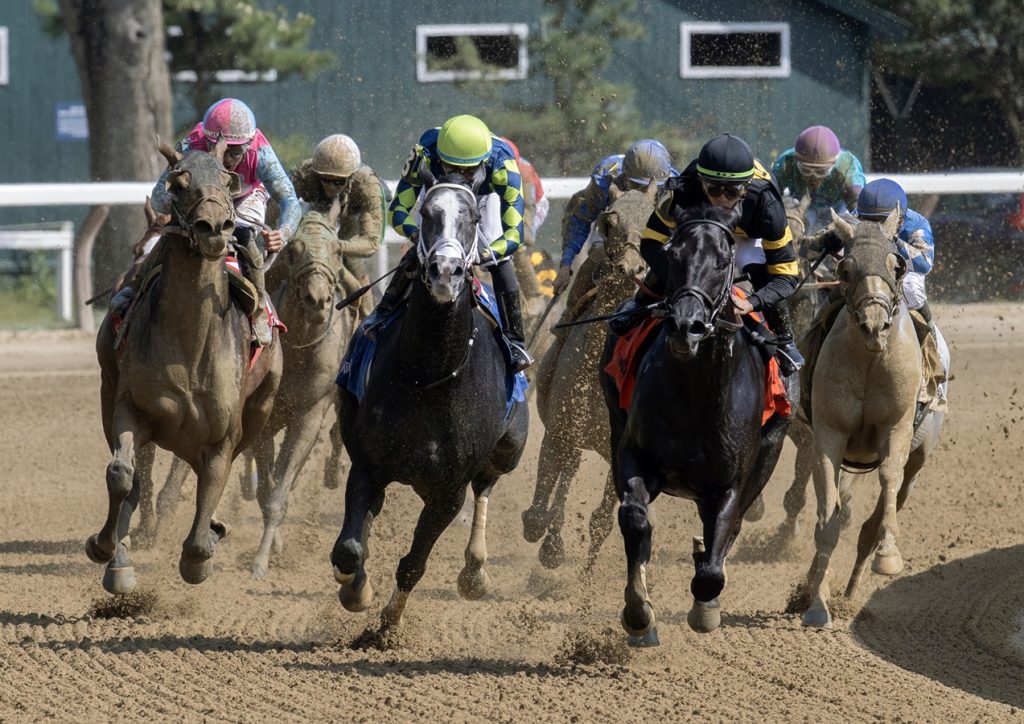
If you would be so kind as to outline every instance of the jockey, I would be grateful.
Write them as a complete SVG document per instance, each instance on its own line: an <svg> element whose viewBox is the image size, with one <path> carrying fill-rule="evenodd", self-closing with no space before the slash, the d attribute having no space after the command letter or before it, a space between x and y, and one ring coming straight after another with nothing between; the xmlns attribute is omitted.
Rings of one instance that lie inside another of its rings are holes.
<svg viewBox="0 0 1024 724"><path fill-rule="evenodd" d="M301 215L300 206L291 182L267 139L256 126L254 114L244 102L225 97L209 107L202 120L176 147L182 154L194 150L210 151L221 136L228 142L223 161L226 170L238 174L242 190L233 198L237 220L234 234L237 240L236 249L246 257L245 274L257 289L258 308L252 321L254 331L260 345L268 345L272 338L265 312L265 292L263 254L256 244L256 233L263 229L268 199L273 197L280 208L280 220L277 230L263 230L266 252L278 252L288 241L298 226ZM152 191L152 207L158 213L171 213L172 198L167 188L169 168L164 170Z"/></svg>
<svg viewBox="0 0 1024 724"><path fill-rule="evenodd" d="M800 133L796 140L795 147L784 151L775 161L772 170L780 187L787 190L799 200L806 194L811 198L810 211L816 215L821 226L829 223L828 209L832 207L839 215L856 209L859 193L866 183L861 163L852 152L842 149L835 133L825 126L810 126ZM811 219L808 228L815 226Z"/></svg>
<svg viewBox="0 0 1024 724"><path fill-rule="evenodd" d="M344 265L359 284L345 286L346 293L353 293L359 285L368 282L368 274L364 260L378 250L384 238L385 224L384 219L388 193L383 183L370 167L362 163L360 150L352 138L343 134L333 134L323 139L315 148L312 158L306 159L292 172L291 179L298 195L311 209L326 213L335 198L339 198L341 209L336 232L344 258Z"/></svg>
<svg viewBox="0 0 1024 724"><path fill-rule="evenodd" d="M703 146L697 159L690 163L682 173L668 180L641 238L641 253L650 268L644 286L659 299L663 294L667 273L667 263L663 249L676 227L676 219L680 211L709 203L725 208L741 207L741 214L734 233L738 241L750 240L737 248L736 266L749 275L755 291L744 300L733 295L733 304L739 316L761 310L777 337L777 350L784 375L790 375L804 365L804 360L795 346L787 298L795 291L798 275L798 263L779 188L773 177L755 158L748 144L736 135L724 134L711 139ZM650 300L642 287L630 304L635 309ZM615 324L615 331L624 330L636 315L628 315L624 323Z"/></svg>
<svg viewBox="0 0 1024 724"><path fill-rule="evenodd" d="M441 127L428 129L420 138L406 162L389 209L389 223L401 235L414 241L418 238L418 227L413 211L425 181L419 172L425 168L435 179L456 173L469 181L479 172L483 174L483 181L476 190L478 206L484 207L490 194L498 196L501 234L495 238L486 228L486 222L478 225L477 233L481 248L481 266L490 271L505 336L512 350L514 371L520 372L534 363L525 347L518 283L510 257L522 243L524 205L521 176L512 151L506 142L493 135L483 121L471 115L459 115L448 119ZM417 262L415 246L403 258L400 271L393 278L371 317L364 322L364 329L371 336L376 325L390 316L408 288L410 270Z"/></svg>
<svg viewBox="0 0 1024 724"><path fill-rule="evenodd" d="M591 233L591 225L608 206L610 199L610 188L613 184L623 191L634 189L647 189L652 182L661 186L667 178L678 173L672 165L670 154L663 144L654 139L645 139L633 143L624 154L618 154L606 157L594 167L588 185L570 198L562 221L562 259L553 287L555 294L561 294L569 286L573 261L586 243ZM582 285L589 287L592 283L590 279L593 269L579 275L586 278ZM583 294L587 289L574 290L574 297Z"/></svg>

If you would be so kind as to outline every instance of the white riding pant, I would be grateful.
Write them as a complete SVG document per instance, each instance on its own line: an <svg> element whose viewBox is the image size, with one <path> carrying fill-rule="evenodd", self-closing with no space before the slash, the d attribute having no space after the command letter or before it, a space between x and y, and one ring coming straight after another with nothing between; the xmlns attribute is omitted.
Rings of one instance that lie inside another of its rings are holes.
<svg viewBox="0 0 1024 724"><path fill-rule="evenodd" d="M914 310L920 309L927 301L924 275L913 271L908 271L904 276L902 282L902 288L905 300L908 308Z"/></svg>

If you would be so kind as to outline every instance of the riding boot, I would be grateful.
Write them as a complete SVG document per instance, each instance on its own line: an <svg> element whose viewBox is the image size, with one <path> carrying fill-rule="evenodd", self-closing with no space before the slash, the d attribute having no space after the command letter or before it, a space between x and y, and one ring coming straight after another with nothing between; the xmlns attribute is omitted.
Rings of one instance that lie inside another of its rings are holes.
<svg viewBox="0 0 1024 724"><path fill-rule="evenodd" d="M513 371L518 373L530 367L534 361L526 349L525 336L520 303L520 293L517 279L511 261L507 257L489 266L502 325L502 331L509 344L511 350Z"/></svg>
<svg viewBox="0 0 1024 724"><path fill-rule="evenodd" d="M774 304L765 306L763 310L765 318L772 330L776 336L777 354L783 375L788 376L796 372L805 364L805 360L799 351L794 340L792 321L787 300L780 300Z"/></svg>
<svg viewBox="0 0 1024 724"><path fill-rule="evenodd" d="M408 250L399 263L398 269L392 277L381 298L377 305L361 324L361 329L365 336L375 341L380 326L390 318L406 294L415 275L415 271L418 265L418 259L415 247Z"/></svg>
<svg viewBox="0 0 1024 724"><path fill-rule="evenodd" d="M252 317L251 322L254 335L258 344L262 347L269 346L273 342L273 337L266 308L266 295L265 272L263 265L263 254L257 243L255 233L241 234L237 232L248 230L243 227L236 230L236 236L241 244L239 250L243 251L246 263L243 267L244 276L254 285L256 293L256 309Z"/></svg>

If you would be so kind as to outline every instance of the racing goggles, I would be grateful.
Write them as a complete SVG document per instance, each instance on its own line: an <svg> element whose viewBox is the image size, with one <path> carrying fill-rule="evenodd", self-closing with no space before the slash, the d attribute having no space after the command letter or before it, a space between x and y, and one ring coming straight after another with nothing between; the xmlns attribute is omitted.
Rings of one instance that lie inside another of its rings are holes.
<svg viewBox="0 0 1024 724"><path fill-rule="evenodd" d="M802 161L796 161L797 171L806 178L821 180L827 177L833 170L835 164L814 164Z"/></svg>
<svg viewBox="0 0 1024 724"><path fill-rule="evenodd" d="M225 160L229 160L235 162L239 161L246 153L248 151L250 144L246 143L242 144L229 146L225 149L224 154Z"/></svg>
<svg viewBox="0 0 1024 724"><path fill-rule="evenodd" d="M702 186L709 199L713 198L722 197L732 200L739 198L742 194L747 184L746 182L734 183L727 183L702 179Z"/></svg>

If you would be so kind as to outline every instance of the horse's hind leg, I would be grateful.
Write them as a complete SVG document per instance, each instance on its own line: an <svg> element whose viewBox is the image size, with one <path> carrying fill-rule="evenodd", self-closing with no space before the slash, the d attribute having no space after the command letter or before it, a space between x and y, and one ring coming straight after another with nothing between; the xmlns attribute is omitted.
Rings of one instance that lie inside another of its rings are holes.
<svg viewBox="0 0 1024 724"><path fill-rule="evenodd" d="M815 530L816 551L808 572L806 585L812 600L801 620L804 626L831 627L832 619L827 604L830 594L827 576L831 556L838 542L841 526L839 511L839 498L838 483L841 459L848 443L845 436L833 430L815 432L817 453L813 472L817 505L817 522Z"/></svg>
<svg viewBox="0 0 1024 724"><path fill-rule="evenodd" d="M571 483L574 479L581 461L581 455L579 449L573 449L563 468L558 472L558 481L555 488L550 510L547 531L538 554L538 558L543 566L549 569L555 569L563 563L565 555L564 541L560 533L564 526L566 502Z"/></svg>
<svg viewBox="0 0 1024 724"><path fill-rule="evenodd" d="M795 541L799 534L799 514L806 505L808 484L812 475L814 447L811 427L794 418L787 433L796 447L796 452L793 481L785 493L783 503L787 519L781 524L780 532L785 539Z"/></svg>
<svg viewBox="0 0 1024 724"><path fill-rule="evenodd" d="M486 516L489 495L496 479L492 477L481 477L473 480L472 487L474 498L474 512L470 537L465 553L465 565L457 579L458 590L461 596L468 600L478 600L489 592L490 582L485 566L487 560L486 537Z"/></svg>
<svg viewBox="0 0 1024 724"><path fill-rule="evenodd" d="M212 557L217 542L226 535L226 527L214 521L213 517L221 497L230 471L232 454L238 440L226 438L216 446L207 447L202 451L198 471L196 512L191 530L183 544L179 565L180 576L188 583L197 584L205 580L212 571Z"/></svg>
<svg viewBox="0 0 1024 724"><path fill-rule="evenodd" d="M400 561L396 573L396 588L391 598L382 611L382 628L396 627L400 625L402 616L410 593L425 572L427 558L440 535L457 516L465 497L464 487L433 499L426 501L418 520L410 550Z"/></svg>
<svg viewBox="0 0 1024 724"><path fill-rule="evenodd" d="M341 604L349 611L360 612L366 609L372 600L373 592L365 571L365 562L368 556L367 544L370 524L381 508L385 486L373 477L367 462L358 457L353 462L346 485L345 510L343 524L332 550L330 559L333 567L335 580L341 585L338 594Z"/></svg>
<svg viewBox="0 0 1024 724"><path fill-rule="evenodd" d="M592 573L601 549L611 532L613 525L613 510L618 501L613 473L609 469L602 498L591 515L589 523L589 543L584 566L581 572L581 577L589 577Z"/></svg>
<svg viewBox="0 0 1024 724"><path fill-rule="evenodd" d="M247 452L251 451L251 458L255 465L257 484L255 488L255 497L260 507L264 523L264 529L254 557L251 574L254 578L261 579L265 576L267 571L276 528L270 521L270 513L271 501L282 482L275 475L274 464L275 448L273 435L261 434ZM277 453L282 456L285 454L283 448Z"/></svg>
<svg viewBox="0 0 1024 724"><path fill-rule="evenodd" d="M136 548L147 548L151 546L155 538L158 525L153 502L153 466L156 446L151 443L139 449L136 459L135 477L138 481L139 487L139 524L131 539L132 546Z"/></svg>
<svg viewBox="0 0 1024 724"><path fill-rule="evenodd" d="M628 635L628 643L632 646L655 646L660 643L657 635L655 617L648 593L646 579L646 565L650 558L652 547L652 529L647 510L652 499L643 479L639 477L631 477L625 483L618 518L620 530L623 537L627 563L627 583L624 593L625 604L621 614L621 623Z"/></svg>
<svg viewBox="0 0 1024 724"><path fill-rule="evenodd" d="M549 524L551 517L548 505L553 490L558 481L564 466L572 463L570 456L575 455L578 460L579 452L571 449L562 436L546 431L542 440L537 469L537 480L532 503L528 509L522 513L524 539L532 543L540 540Z"/></svg>
<svg viewBox="0 0 1024 724"><path fill-rule="evenodd" d="M332 490L339 488L341 477L344 473L344 468L341 457L343 445L340 419L336 418L329 430L329 438L331 446L331 452L324 469L323 484L325 488Z"/></svg>
<svg viewBox="0 0 1024 724"><path fill-rule="evenodd" d="M111 432L113 456L106 469L106 481L108 493L108 512L104 523L99 533L88 538L86 542L86 552L91 561L104 564L114 558L121 537L118 533L122 504L134 487L135 469L135 450L138 423L133 412L123 404L114 408L112 413ZM140 439L138 443L144 446L147 441ZM132 512L135 506L131 505Z"/></svg>
<svg viewBox="0 0 1024 724"><path fill-rule="evenodd" d="M180 501L182 487L191 470L189 464L177 456L173 456L166 480L157 498L156 509L156 528L155 532L159 530L160 522L173 516Z"/></svg>

